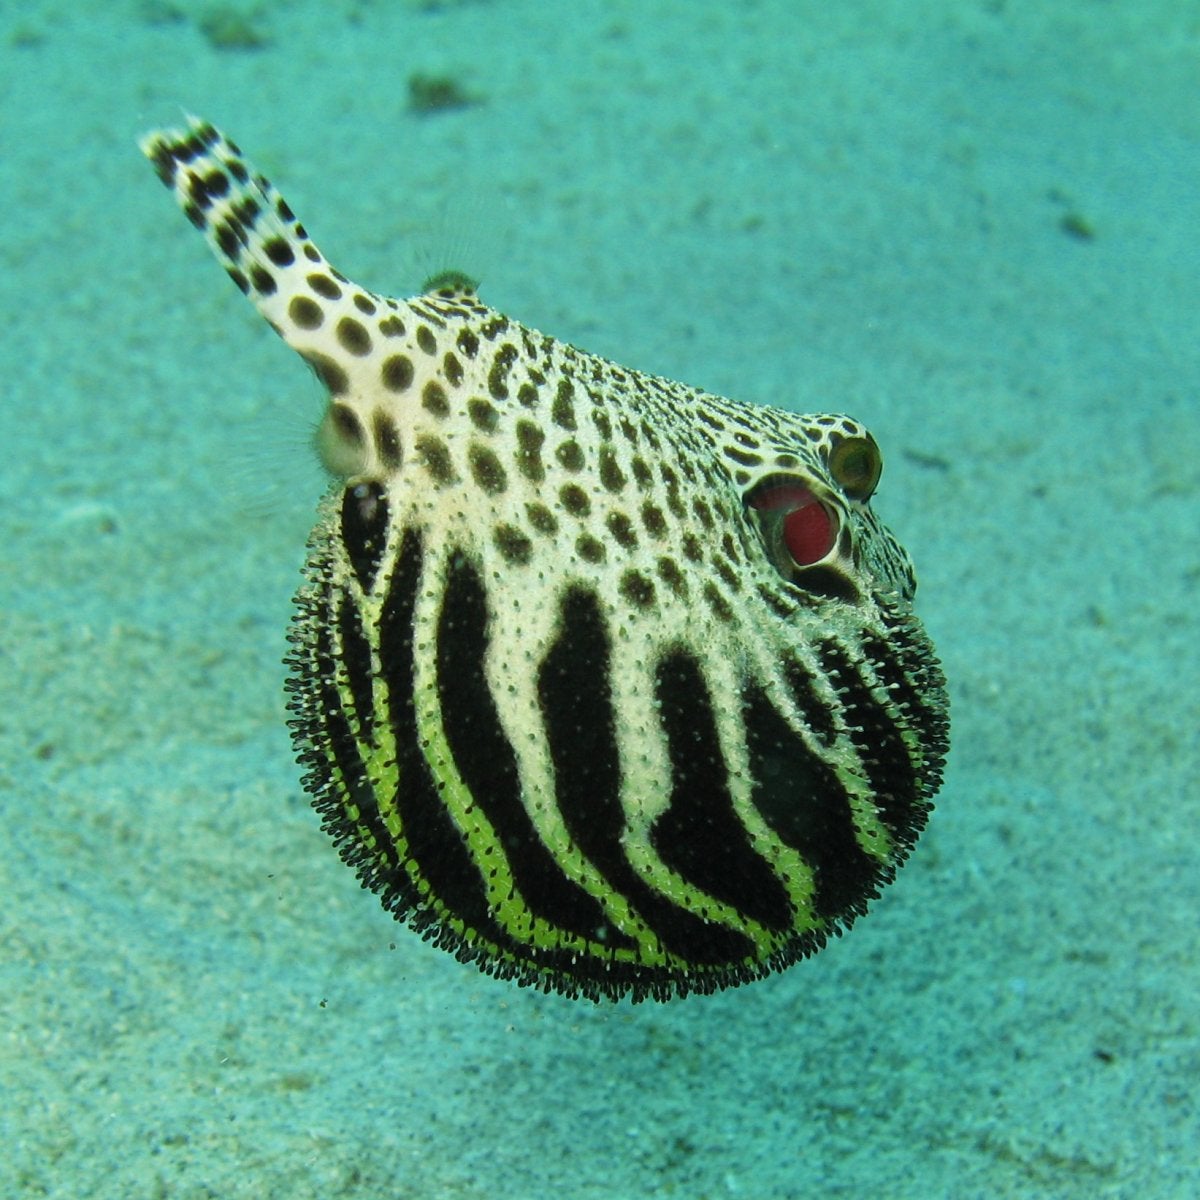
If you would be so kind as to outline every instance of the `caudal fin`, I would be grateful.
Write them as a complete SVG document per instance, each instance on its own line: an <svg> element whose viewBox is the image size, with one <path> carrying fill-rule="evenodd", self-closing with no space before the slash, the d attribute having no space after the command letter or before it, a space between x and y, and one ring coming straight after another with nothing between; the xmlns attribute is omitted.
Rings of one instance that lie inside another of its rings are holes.
<svg viewBox="0 0 1200 1200"><path fill-rule="evenodd" d="M258 173L239 148L211 124L191 116L188 130L174 129L155 131L140 141L141 150L154 164L161 181L172 189L187 218L204 234L218 261L268 321L283 331L286 305L299 291L307 291L306 276L327 273L335 283L346 285L347 281L330 267L284 199L264 176Z"/></svg>
<svg viewBox="0 0 1200 1200"><path fill-rule="evenodd" d="M378 365L365 359L367 339L361 332L364 318L374 314L384 334L403 331L398 319L389 325L387 316L404 308L400 302L374 294L355 284L327 263L285 200L234 144L210 123L192 117L188 128L154 131L141 140L140 147L154 165L162 182L172 189L186 216L204 235L218 261L278 334L310 363L335 396L353 390L359 373L377 378Z"/></svg>

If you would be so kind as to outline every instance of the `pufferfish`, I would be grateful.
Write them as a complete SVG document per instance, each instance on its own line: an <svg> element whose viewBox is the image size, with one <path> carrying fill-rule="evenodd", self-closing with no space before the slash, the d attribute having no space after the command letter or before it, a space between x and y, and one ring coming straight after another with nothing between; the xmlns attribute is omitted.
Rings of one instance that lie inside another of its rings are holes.
<svg viewBox="0 0 1200 1200"><path fill-rule="evenodd" d="M333 483L320 506L289 634L289 721L308 793L342 857L399 921L487 973L572 997L664 1000L757 980L817 950L867 909L925 827L948 749L948 705L942 669L912 606L916 583L910 559L869 505L883 465L876 441L861 423L844 415L804 415L735 401L612 363L528 327L486 306L468 276L448 270L410 299L393 299L354 283L327 262L281 195L216 127L193 118L188 129L153 132L141 147L238 288L319 377L329 394L314 446Z"/></svg>

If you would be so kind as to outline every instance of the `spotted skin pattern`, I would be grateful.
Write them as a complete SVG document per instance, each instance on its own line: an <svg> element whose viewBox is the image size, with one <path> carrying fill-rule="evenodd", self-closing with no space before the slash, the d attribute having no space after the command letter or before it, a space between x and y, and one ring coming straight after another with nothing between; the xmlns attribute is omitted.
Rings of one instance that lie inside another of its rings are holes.
<svg viewBox="0 0 1200 1200"><path fill-rule="evenodd" d="M194 118L187 129L152 133L141 147L231 277L280 336L313 368L330 393L315 447L335 481L320 507L290 634L290 721L307 788L342 856L398 919L484 971L576 997L663 999L755 980L816 950L860 915L904 859L927 820L949 742L945 684L931 645L910 607L916 584L908 557L869 507L882 462L870 432L846 415L800 415L740 403L619 366L528 328L485 306L468 279L450 272L405 301L359 287L327 263L283 199L220 131Z"/></svg>

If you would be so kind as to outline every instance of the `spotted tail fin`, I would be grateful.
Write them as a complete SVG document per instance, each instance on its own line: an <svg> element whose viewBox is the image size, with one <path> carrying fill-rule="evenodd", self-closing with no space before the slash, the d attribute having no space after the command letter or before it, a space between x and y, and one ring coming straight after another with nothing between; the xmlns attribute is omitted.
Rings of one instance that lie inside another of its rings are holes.
<svg viewBox="0 0 1200 1200"><path fill-rule="evenodd" d="M193 225L203 233L218 261L279 335L307 360L335 396L356 391L358 373L377 378L377 363L357 362L353 331L361 329L362 317L385 309L399 310L403 305L360 288L328 264L282 196L244 156L239 147L208 122L192 117L188 129L157 130L141 140L140 146Z"/></svg>

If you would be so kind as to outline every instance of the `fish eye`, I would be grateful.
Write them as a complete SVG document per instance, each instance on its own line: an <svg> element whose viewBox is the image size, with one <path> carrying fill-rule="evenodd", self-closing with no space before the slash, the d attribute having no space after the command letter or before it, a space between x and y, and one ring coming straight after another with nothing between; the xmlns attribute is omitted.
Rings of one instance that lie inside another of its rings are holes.
<svg viewBox="0 0 1200 1200"><path fill-rule="evenodd" d="M860 502L868 500L877 487L882 470L882 456L873 438L868 435L864 437L850 437L837 440L829 453L828 466L834 480L849 499Z"/></svg>

